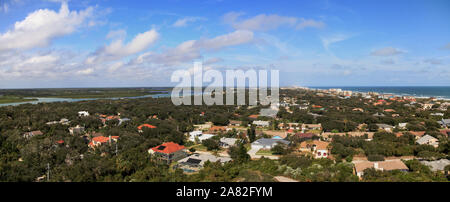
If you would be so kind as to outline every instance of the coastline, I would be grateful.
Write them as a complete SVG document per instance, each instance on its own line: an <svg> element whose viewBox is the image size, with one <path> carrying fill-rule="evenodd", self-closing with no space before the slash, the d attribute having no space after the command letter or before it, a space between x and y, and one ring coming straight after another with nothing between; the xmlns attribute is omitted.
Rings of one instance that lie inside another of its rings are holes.
<svg viewBox="0 0 450 202"><path fill-rule="evenodd" d="M320 90L339 89L351 91L357 93L364 93L375 92L381 94L379 95L386 94L391 94L398 97L406 96L410 96L416 99L426 99L435 98L439 100L450 101L450 86L425 86L410 87L404 86L397 87L391 86L362 86L360 87L356 86L352 87L348 86L349 87L343 86L326 86L316 87L310 86L312 87L305 87L311 90ZM398 92L394 91L402 91L399 89L405 89L409 90L414 89L419 89L423 91L426 87L427 88L434 90L437 88L445 88L447 94L443 93L439 94L433 94L425 95L424 93Z"/></svg>

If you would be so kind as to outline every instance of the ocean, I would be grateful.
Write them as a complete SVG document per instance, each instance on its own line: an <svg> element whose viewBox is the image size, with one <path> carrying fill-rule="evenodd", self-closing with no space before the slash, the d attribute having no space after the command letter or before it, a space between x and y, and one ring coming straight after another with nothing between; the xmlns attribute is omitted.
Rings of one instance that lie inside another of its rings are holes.
<svg viewBox="0 0 450 202"><path fill-rule="evenodd" d="M421 98L434 97L440 99L450 99L450 86L399 86L401 87L395 86L363 86L359 87L353 86L354 87L334 86L322 86L318 87L308 87L314 89L323 89L338 88L344 90L349 90L355 92L374 92L386 94L392 94L400 96L413 96Z"/></svg>

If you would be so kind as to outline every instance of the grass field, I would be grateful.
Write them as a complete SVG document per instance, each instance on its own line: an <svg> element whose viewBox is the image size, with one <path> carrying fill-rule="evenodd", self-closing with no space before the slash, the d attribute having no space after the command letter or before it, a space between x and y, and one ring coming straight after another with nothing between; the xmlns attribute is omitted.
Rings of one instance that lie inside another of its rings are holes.
<svg viewBox="0 0 450 202"><path fill-rule="evenodd" d="M0 96L0 104L9 103L23 102L30 101L34 101L38 99L27 99L19 97L9 96Z"/></svg>
<svg viewBox="0 0 450 202"><path fill-rule="evenodd" d="M256 151L256 155L273 155L272 151L270 150L262 149L257 152Z"/></svg>

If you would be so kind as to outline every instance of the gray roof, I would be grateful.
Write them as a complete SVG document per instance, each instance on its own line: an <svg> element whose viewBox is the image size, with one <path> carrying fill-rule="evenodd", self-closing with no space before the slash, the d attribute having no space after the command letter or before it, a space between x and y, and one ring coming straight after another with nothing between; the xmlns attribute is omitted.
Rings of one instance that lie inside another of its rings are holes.
<svg viewBox="0 0 450 202"><path fill-rule="evenodd" d="M421 144L429 143L428 142L429 140L436 139L437 141L437 139L429 135L425 135L423 136L417 140L416 139L416 143Z"/></svg>
<svg viewBox="0 0 450 202"><path fill-rule="evenodd" d="M236 143L237 139L235 138L226 138L224 137L220 139L220 142L226 143L228 145L234 145Z"/></svg>
<svg viewBox="0 0 450 202"><path fill-rule="evenodd" d="M231 158L227 157L219 157L209 154L194 154L190 156L189 156L178 161L178 163L185 163L190 164L188 163L199 162L194 164L197 164L203 166L203 165L206 161L215 162L219 162L224 163L232 160Z"/></svg>
<svg viewBox="0 0 450 202"><path fill-rule="evenodd" d="M442 119L441 121L443 124L450 125L450 119Z"/></svg>
<svg viewBox="0 0 450 202"><path fill-rule="evenodd" d="M439 159L441 160L431 161L421 161L421 163L425 165L430 166L432 171L444 170L445 166L449 165L450 164L450 160L446 159Z"/></svg>
<svg viewBox="0 0 450 202"><path fill-rule="evenodd" d="M290 142L286 140L275 139L263 138L262 138L257 140L252 143L253 144L265 145L270 146L277 143L282 143L287 145L291 143Z"/></svg>
<svg viewBox="0 0 450 202"><path fill-rule="evenodd" d="M395 127L387 124L375 124L380 128L392 128Z"/></svg>

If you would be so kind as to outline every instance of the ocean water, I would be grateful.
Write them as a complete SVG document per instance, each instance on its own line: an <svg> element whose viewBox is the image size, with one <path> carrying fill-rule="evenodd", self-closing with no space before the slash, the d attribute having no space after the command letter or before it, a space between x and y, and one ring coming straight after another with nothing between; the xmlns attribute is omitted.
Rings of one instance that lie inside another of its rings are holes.
<svg viewBox="0 0 450 202"><path fill-rule="evenodd" d="M323 86L319 87L308 87L314 89L323 89L338 88L344 90L349 90L355 92L374 92L388 94L392 94L402 96L428 97L433 97L441 99L450 99L450 86L420 86L416 87L412 86L404 86L396 87L392 86L388 87L377 86L369 87L371 86L355 87L348 87L340 86L342 87L334 86Z"/></svg>

